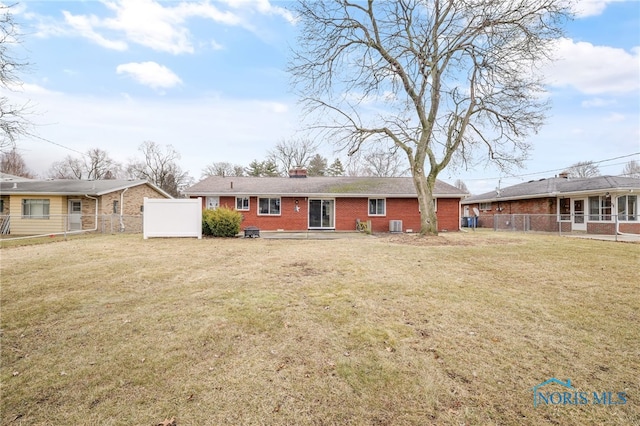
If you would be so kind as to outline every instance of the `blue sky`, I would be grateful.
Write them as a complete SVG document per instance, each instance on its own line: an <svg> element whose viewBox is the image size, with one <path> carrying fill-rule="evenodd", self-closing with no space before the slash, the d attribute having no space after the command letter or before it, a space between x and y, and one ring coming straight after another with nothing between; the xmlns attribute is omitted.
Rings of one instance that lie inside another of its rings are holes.
<svg viewBox="0 0 640 426"><path fill-rule="evenodd" d="M29 168L43 177L52 162L99 146L120 162L139 156L138 145L147 140L174 147L182 156L180 166L197 180L208 163L223 161L244 165L255 159L263 159L278 141L299 138L301 129L297 101L291 90L285 68L297 31L293 17L286 9L291 3L262 0L187 1L109 0L101 1L23 1L14 8L15 19L20 23L25 38L18 52L34 65L23 76L24 86L10 97L31 102L39 138L25 138L17 144ZM444 171L440 178L451 182L460 177L474 193L527 180L549 177L577 161L601 161L640 152L640 1L580 0L577 18L567 26L567 38L560 41L556 50L561 59L548 68L549 95L553 105L547 125L531 141L534 147L525 168L514 172L518 177L505 175L495 168ZM619 174L626 161L640 158L636 156L598 163L603 174ZM337 156L347 158L326 144L320 152L331 160Z"/></svg>

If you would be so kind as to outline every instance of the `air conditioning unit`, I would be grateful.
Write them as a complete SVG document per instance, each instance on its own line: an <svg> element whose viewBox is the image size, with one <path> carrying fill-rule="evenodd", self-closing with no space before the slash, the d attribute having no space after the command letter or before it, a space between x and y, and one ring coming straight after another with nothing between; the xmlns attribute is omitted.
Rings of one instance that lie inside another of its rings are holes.
<svg viewBox="0 0 640 426"><path fill-rule="evenodd" d="M402 231L403 223L402 225L402 220L390 220L389 223L389 231L392 233L401 233Z"/></svg>

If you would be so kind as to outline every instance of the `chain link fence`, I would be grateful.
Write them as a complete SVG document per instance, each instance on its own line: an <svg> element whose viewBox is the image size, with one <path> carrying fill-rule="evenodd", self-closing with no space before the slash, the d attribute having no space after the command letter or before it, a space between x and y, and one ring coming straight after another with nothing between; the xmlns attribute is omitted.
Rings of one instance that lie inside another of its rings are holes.
<svg viewBox="0 0 640 426"><path fill-rule="evenodd" d="M482 215L462 218L462 226L466 228L488 228L497 231L523 232L566 233L584 233L604 235L631 234L640 234L640 223L637 216L617 215L581 215L531 214L508 214Z"/></svg>
<svg viewBox="0 0 640 426"><path fill-rule="evenodd" d="M71 215L45 215L29 217L18 215L0 215L0 234L4 240L15 238L39 237L53 235L70 235L84 233L93 233L110 234L123 233L134 234L143 232L143 215L85 215L73 214Z"/></svg>

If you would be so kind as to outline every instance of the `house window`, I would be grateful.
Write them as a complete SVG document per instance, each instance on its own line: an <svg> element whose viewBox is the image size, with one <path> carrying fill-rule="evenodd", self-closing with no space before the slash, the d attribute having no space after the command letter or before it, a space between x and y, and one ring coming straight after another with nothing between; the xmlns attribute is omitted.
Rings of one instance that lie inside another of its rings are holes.
<svg viewBox="0 0 640 426"><path fill-rule="evenodd" d="M239 210L246 211L250 210L249 199L248 197L236 197L236 210Z"/></svg>
<svg viewBox="0 0 640 426"><path fill-rule="evenodd" d="M22 218L29 219L49 219L50 201L49 199L22 199Z"/></svg>
<svg viewBox="0 0 640 426"><path fill-rule="evenodd" d="M369 216L384 216L386 213L386 204L385 199L369 199Z"/></svg>
<svg viewBox="0 0 640 426"><path fill-rule="evenodd" d="M589 221L611 221L611 215L612 205L610 196L596 196L592 197L589 197Z"/></svg>
<svg viewBox="0 0 640 426"><path fill-rule="evenodd" d="M0 213L3 213L4 211L4 200L0 199Z"/></svg>
<svg viewBox="0 0 640 426"><path fill-rule="evenodd" d="M119 202L118 200L114 200L113 203L113 214L118 214L119 212Z"/></svg>
<svg viewBox="0 0 640 426"><path fill-rule="evenodd" d="M220 201L219 196L210 196L206 197L206 203L207 209L215 210L219 207Z"/></svg>
<svg viewBox="0 0 640 426"><path fill-rule="evenodd" d="M487 211L491 210L491 207L492 203L490 202L482 202L484 203L479 203L479 209L482 211Z"/></svg>
<svg viewBox="0 0 640 426"><path fill-rule="evenodd" d="M280 205L281 201L280 198L258 198L258 215L280 215Z"/></svg>
<svg viewBox="0 0 640 426"><path fill-rule="evenodd" d="M627 196L622 196L618 198L618 221L636 221L638 216L637 197L636 195L629 195Z"/></svg>

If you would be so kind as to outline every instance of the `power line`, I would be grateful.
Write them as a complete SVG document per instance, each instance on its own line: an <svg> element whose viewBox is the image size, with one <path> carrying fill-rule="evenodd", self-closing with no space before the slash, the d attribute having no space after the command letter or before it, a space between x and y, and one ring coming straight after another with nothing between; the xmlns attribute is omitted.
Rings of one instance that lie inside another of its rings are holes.
<svg viewBox="0 0 640 426"><path fill-rule="evenodd" d="M78 151L74 149L61 144L42 137L35 135L30 135L33 137L42 141L47 142L60 147L79 154L83 156L86 156L87 154L83 152Z"/></svg>
<svg viewBox="0 0 640 426"><path fill-rule="evenodd" d="M561 168L529 173L517 175L512 175L496 177L484 178L478 178L464 179L469 181L486 180L498 180L522 178L525 177L564 171L571 166ZM640 155L640 152L630 154L616 157L603 160L595 161L590 162L590 164L598 164L606 162L630 157ZM614 164L610 165L606 165L605 167L613 166ZM624 163L617 163L620 164L626 164Z"/></svg>

